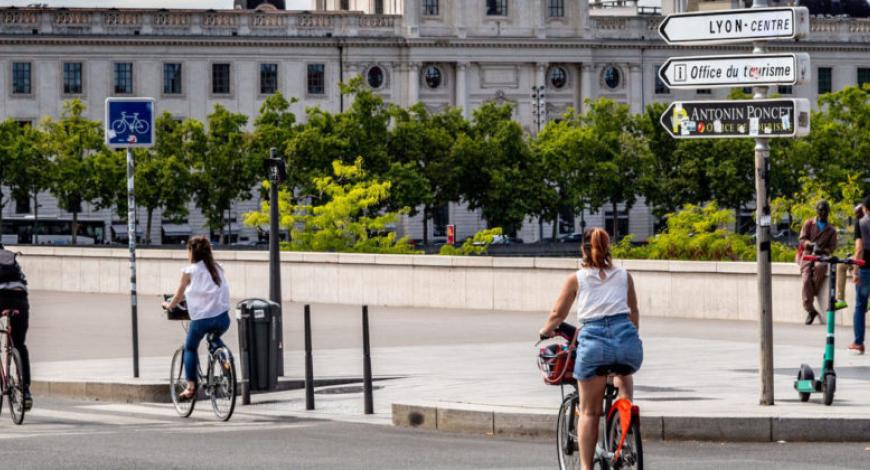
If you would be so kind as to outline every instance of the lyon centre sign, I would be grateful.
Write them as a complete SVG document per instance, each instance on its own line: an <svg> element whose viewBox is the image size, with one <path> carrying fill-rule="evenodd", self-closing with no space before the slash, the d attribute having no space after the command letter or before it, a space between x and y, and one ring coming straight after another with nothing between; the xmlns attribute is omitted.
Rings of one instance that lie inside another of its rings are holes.
<svg viewBox="0 0 870 470"><path fill-rule="evenodd" d="M773 40L794 39L809 33L809 10L805 7L782 7L780 8L757 8L733 10L719 10L668 15L659 27L659 34L669 44L717 44L737 42L749 42L761 40Z"/></svg>

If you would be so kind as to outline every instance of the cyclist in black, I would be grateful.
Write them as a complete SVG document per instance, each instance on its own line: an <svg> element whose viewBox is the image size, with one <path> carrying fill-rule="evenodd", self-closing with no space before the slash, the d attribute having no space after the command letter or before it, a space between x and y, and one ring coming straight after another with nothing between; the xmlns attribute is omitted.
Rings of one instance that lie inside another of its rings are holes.
<svg viewBox="0 0 870 470"><path fill-rule="evenodd" d="M25 341L29 323L29 306L26 277L16 260L16 254L7 250L0 243L0 312L9 311L9 320L12 331L12 340L15 347L19 352L22 364L22 376L24 388L24 406L28 411L32 406L32 398L30 390L31 381L29 355Z"/></svg>

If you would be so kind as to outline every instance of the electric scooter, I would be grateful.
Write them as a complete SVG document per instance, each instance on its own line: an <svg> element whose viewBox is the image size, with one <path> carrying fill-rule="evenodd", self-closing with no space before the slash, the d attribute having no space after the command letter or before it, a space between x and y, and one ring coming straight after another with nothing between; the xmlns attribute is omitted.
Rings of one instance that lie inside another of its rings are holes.
<svg viewBox="0 0 870 470"><path fill-rule="evenodd" d="M824 405L828 406L832 404L836 387L836 374L834 368L834 345L835 311L845 308L845 303L836 303L836 264L854 265L860 267L864 266L864 261L849 258L841 259L835 256L813 256L807 255L802 258L807 261L829 263L829 290L828 309L826 315L826 322L827 334L822 367L820 373L820 379L816 381L813 369L808 364L802 364L798 373L794 386L797 391L802 402L807 402L811 394L821 392L823 396Z"/></svg>

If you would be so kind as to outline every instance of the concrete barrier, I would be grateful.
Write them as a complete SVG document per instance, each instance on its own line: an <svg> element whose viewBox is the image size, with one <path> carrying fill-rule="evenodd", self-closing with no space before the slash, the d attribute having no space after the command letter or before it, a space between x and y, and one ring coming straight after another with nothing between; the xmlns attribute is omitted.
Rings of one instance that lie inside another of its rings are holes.
<svg viewBox="0 0 870 470"><path fill-rule="evenodd" d="M556 258L450 257L417 255L390 255L283 252L281 266L283 299L295 302L445 309L475 309L499 311L546 311L551 308L566 277L578 268L578 259ZM754 263L620 260L618 264L630 271L635 279L642 314L660 317L753 320L757 318L757 289ZM119 294L129 293L127 250L123 249L21 246L21 260L32 289ZM264 252L238 251L216 251L216 258L223 264L233 297L264 297L268 295L268 254ZM141 295L156 295L174 291L186 261L186 252L179 250L141 250L138 254L138 290ZM801 322L804 316L800 298L801 282L798 267L792 263L774 263L773 268L774 320L785 322ZM847 285L847 300L854 301L854 286ZM837 320L851 325L851 313L846 313Z"/></svg>

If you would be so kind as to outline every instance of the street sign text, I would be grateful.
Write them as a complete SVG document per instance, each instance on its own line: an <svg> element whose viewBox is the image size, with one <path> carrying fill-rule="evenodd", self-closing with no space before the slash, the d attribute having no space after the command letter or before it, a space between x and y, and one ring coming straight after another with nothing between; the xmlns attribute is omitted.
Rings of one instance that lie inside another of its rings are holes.
<svg viewBox="0 0 870 470"><path fill-rule="evenodd" d="M806 135L809 131L810 111L809 101L805 99L772 99L768 100L693 101L672 103L661 117L661 124L674 138L725 138L748 137L756 138L791 137Z"/></svg>
<svg viewBox="0 0 870 470"><path fill-rule="evenodd" d="M806 7L783 7L781 8L757 8L737 10L722 10L669 15L659 26L659 32L662 38L670 44L749 42L759 40L784 39L792 39L809 33L809 13Z"/></svg>
<svg viewBox="0 0 870 470"><path fill-rule="evenodd" d="M788 85L803 84L809 80L810 70L809 54L794 54L734 55L686 57L671 58L660 68L660 78L669 88L699 88L774 85Z"/></svg>

